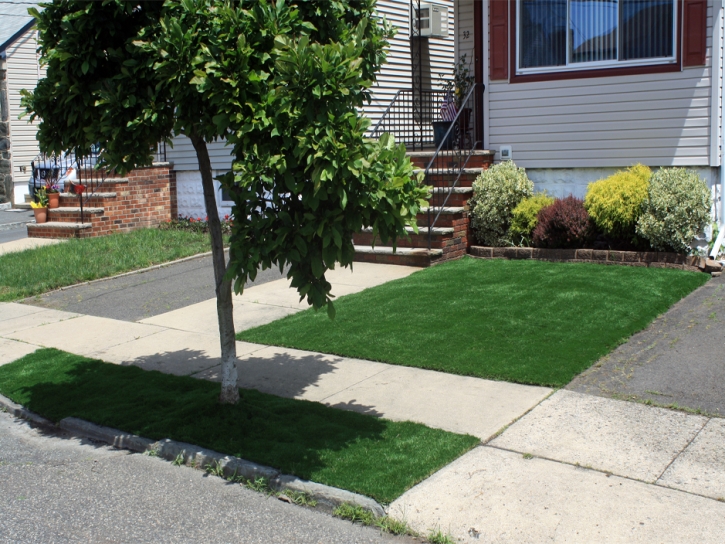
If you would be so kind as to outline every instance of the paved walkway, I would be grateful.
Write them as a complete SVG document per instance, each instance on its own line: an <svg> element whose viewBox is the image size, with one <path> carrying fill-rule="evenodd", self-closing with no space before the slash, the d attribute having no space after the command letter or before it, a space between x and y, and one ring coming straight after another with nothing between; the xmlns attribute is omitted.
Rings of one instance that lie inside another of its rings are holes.
<svg viewBox="0 0 725 544"><path fill-rule="evenodd" d="M405 519L422 534L438 527L463 542L612 542L721 542L725 527L725 420L565 390L559 391L451 375L372 362L238 342L241 386L394 419L419 421L430 426L479 436L484 443L403 495L391 505L391 514ZM110 361L207 379L217 379L219 352L213 299L134 323L15 304L0 304L0 365L44 345ZM235 318L240 329L263 323L304 309L283 279L250 288L235 304ZM331 279L336 295L347 294L410 274L414 269L357 263L355 274L338 270ZM82 339L68 333L69 326L87 331Z"/></svg>
<svg viewBox="0 0 725 544"><path fill-rule="evenodd" d="M678 303L646 329L639 333L570 383L567 389L606 397L647 401L666 406L673 405L725 417L725 276L713 279Z"/></svg>

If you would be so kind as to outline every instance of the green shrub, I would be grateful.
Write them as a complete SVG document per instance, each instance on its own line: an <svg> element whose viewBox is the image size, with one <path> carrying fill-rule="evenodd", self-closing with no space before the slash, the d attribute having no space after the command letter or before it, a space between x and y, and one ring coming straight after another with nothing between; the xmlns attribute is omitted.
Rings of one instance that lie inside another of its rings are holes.
<svg viewBox="0 0 725 544"><path fill-rule="evenodd" d="M704 181L700 179L696 172L682 168L662 168L651 176L648 198L643 202L643 211L636 228L637 233L647 240L654 249L664 251L672 251L689 254L694 237L703 230L710 220L711 197L709 189Z"/></svg>
<svg viewBox="0 0 725 544"><path fill-rule="evenodd" d="M510 238L516 245L529 246L531 243L531 236L533 231L537 224L537 217L540 211L554 203L554 198L549 196L545 193L538 193L523 200L513 209L510 229L509 230Z"/></svg>
<svg viewBox="0 0 725 544"><path fill-rule="evenodd" d="M530 197L533 192L533 184L526 175L525 169L516 167L512 161L506 161L495 165L484 171L475 181L473 185L473 195L469 202L471 207L471 223L474 234L478 242L487 246L509 245L511 241L508 235L514 208L524 199Z"/></svg>
<svg viewBox="0 0 725 544"><path fill-rule="evenodd" d="M638 164L625 170L616 173L602 180L590 184L585 200L584 205L595 224L604 234L615 237L624 238L633 238L637 222L642 212L642 204L647 199L651 170L646 166Z"/></svg>

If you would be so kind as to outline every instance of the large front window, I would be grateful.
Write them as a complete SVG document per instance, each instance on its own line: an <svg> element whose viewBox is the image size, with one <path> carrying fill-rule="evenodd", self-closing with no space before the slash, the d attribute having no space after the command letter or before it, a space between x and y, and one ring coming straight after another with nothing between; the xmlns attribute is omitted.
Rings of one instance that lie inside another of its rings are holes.
<svg viewBox="0 0 725 544"><path fill-rule="evenodd" d="M517 58L517 73L523 74L640 65L662 64L676 61L676 17L675 0L517 0L517 33L518 37Z"/></svg>

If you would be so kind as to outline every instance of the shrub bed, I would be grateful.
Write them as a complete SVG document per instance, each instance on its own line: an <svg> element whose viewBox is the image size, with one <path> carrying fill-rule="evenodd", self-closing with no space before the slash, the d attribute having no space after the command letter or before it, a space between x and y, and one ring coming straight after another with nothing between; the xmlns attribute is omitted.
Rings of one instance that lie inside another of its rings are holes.
<svg viewBox="0 0 725 544"><path fill-rule="evenodd" d="M681 168L661 168L653 174L647 166L639 164L590 184L584 201L571 196L555 199L543 193L533 195L533 185L523 168L519 168L510 160L486 170L473 184L474 193L470 201L472 232L477 243L489 247L532 247L554 249L579 249L661 251L685 254L697 253L693 243L710 221L711 198L708 186L694 171Z"/></svg>

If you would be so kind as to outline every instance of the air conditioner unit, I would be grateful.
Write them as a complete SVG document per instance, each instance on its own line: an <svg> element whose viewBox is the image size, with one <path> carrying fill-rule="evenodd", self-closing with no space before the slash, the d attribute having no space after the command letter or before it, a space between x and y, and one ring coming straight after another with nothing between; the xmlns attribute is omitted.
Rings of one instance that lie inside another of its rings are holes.
<svg viewBox="0 0 725 544"><path fill-rule="evenodd" d="M448 37L448 7L435 4L420 2L419 7L420 14L415 3L412 11L413 19L412 24L413 28L417 30L417 35L423 37L444 38ZM420 28L417 27L420 20Z"/></svg>

